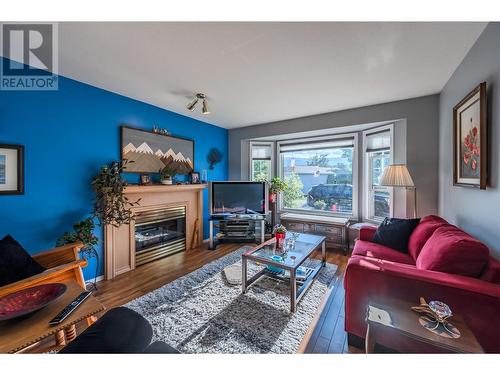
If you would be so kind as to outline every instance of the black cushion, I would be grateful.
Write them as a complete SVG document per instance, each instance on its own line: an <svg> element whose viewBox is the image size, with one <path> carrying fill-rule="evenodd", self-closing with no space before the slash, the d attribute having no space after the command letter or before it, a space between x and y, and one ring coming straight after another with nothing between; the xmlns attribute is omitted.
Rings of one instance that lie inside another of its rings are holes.
<svg viewBox="0 0 500 375"><path fill-rule="evenodd" d="M391 248L404 253L408 253L408 244L410 236L419 223L421 219L409 219L385 218L381 225L378 228L372 240L374 242Z"/></svg>
<svg viewBox="0 0 500 375"><path fill-rule="evenodd" d="M132 310L125 307L118 307L110 310L106 313L95 323L88 328L59 352L64 354L77 353L92 353L96 354L119 353L142 353L147 348L151 341L153 332L150 323L143 316Z"/></svg>
<svg viewBox="0 0 500 375"><path fill-rule="evenodd" d="M0 286L4 286L40 273L46 270L39 264L38 264L18 242L11 236L7 234L0 242Z"/></svg>
<svg viewBox="0 0 500 375"><path fill-rule="evenodd" d="M155 341L144 350L144 353L151 354L180 354L180 352L176 349L161 341Z"/></svg>

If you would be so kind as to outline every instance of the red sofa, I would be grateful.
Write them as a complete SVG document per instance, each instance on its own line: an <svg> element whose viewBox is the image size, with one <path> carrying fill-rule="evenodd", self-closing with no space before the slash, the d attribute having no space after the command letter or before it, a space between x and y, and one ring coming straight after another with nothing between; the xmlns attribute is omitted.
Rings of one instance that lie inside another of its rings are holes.
<svg viewBox="0 0 500 375"><path fill-rule="evenodd" d="M388 297L418 303L420 296L429 300L440 300L448 304L453 311L461 315L474 333L485 352L500 354L500 262L490 257L488 248L483 244L458 228L449 224L443 219L437 216L428 216L422 219L410 237L408 247L409 253L405 254L371 241L377 227L366 226L362 227L346 269L345 280L345 329L348 333L350 344L361 343L366 333L365 313L368 301L381 302ZM435 350L404 338L383 336L379 343L390 348L396 348L402 352L431 352Z"/></svg>

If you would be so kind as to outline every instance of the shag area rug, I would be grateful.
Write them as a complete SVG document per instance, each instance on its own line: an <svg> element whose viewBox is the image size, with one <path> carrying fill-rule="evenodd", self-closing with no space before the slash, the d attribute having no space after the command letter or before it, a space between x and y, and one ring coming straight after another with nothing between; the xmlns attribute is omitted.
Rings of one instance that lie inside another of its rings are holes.
<svg viewBox="0 0 500 375"><path fill-rule="evenodd" d="M161 340L185 353L296 353L300 345L319 309L329 292L329 286L335 277L337 266L329 263L323 268L298 305L295 313L290 313L289 289L288 284L264 276L251 286L245 295L241 294L241 285L230 285L221 271L230 264L241 264L241 254L250 247L245 246L182 277L124 305L143 315L153 326L154 340ZM263 267L249 262L248 267L249 278ZM313 266L319 260L308 260L305 265Z"/></svg>

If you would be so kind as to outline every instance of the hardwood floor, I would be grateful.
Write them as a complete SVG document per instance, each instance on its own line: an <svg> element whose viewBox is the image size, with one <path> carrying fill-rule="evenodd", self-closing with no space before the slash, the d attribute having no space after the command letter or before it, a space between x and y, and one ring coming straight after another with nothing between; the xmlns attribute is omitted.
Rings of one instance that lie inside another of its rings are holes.
<svg viewBox="0 0 500 375"><path fill-rule="evenodd" d="M243 244L222 244L215 250L207 250L207 244L203 246L167 257L141 266L132 271L119 276L112 280L98 282L98 291L93 294L108 308L122 305L161 286L197 269L206 264L239 248ZM327 262L338 265L337 275L332 286L333 290L328 299L305 348L305 353L352 353L359 352L357 348L347 347L347 336L344 330L344 300L343 277L348 258L341 251L327 250ZM314 255L320 259L320 253Z"/></svg>
<svg viewBox="0 0 500 375"><path fill-rule="evenodd" d="M200 247L173 255L141 266L132 271L121 275L112 280L99 281L98 290L92 294L109 309L126 303L158 288L174 280L199 268L206 264L243 246L242 244L225 244L218 246L216 250L207 250L207 244ZM344 330L344 299L343 278L348 259L341 251L327 250L327 262L338 265L336 276L331 286L332 291L325 302L322 312L316 320L315 326L307 342L302 344L300 352L309 353L361 353L359 349L347 345L347 336ZM29 353L40 353L53 344L53 338L49 337L27 351ZM76 326L78 334L87 328L86 324L82 323ZM314 256L321 259L319 250Z"/></svg>

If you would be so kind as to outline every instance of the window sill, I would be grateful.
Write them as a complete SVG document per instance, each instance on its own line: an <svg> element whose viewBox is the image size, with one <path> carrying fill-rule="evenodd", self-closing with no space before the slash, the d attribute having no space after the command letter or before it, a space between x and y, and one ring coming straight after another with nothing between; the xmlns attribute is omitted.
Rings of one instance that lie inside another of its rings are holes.
<svg viewBox="0 0 500 375"><path fill-rule="evenodd" d="M308 214L299 213L285 212L280 214L280 220L287 220L285 219L294 220L302 220L311 222L324 223L346 224L350 221L349 217L345 217L320 215L315 215L314 213Z"/></svg>

